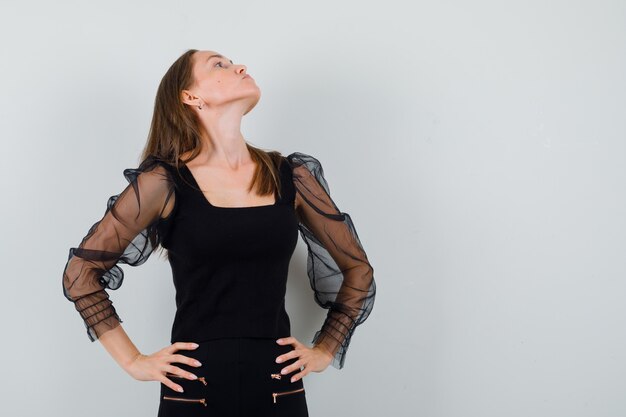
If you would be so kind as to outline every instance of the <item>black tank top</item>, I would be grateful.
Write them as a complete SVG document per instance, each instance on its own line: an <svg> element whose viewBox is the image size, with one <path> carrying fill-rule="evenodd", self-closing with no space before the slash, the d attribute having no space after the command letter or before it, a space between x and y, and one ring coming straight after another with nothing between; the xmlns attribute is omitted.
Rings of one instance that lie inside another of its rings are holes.
<svg viewBox="0 0 626 417"><path fill-rule="evenodd" d="M282 162L279 168L281 179L281 193L276 195L274 204L248 207L220 207L212 205L204 195L187 166L182 163L179 171L167 164L174 180L176 194L174 208L165 220L159 223L163 247L167 249L176 291L176 312L171 331L171 343L182 341L204 341L217 338L241 336L250 337L284 337L290 335L290 321L284 306L289 263L298 241L298 222L294 208L295 191L287 162Z"/></svg>

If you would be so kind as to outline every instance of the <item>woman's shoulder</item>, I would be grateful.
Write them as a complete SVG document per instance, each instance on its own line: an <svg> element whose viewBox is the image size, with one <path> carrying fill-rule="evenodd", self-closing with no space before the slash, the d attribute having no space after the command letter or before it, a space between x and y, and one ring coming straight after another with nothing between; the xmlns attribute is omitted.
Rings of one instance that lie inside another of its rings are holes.
<svg viewBox="0 0 626 417"><path fill-rule="evenodd" d="M286 160L293 166L298 166L304 164L320 164L319 160L314 156L310 154L299 151L294 151L289 154L285 156Z"/></svg>
<svg viewBox="0 0 626 417"><path fill-rule="evenodd" d="M175 161L169 158L166 158L155 155L147 155L141 163L139 168L147 171L160 168L162 171L166 170L171 172L172 170L176 170L178 165L179 167L183 165L182 163L177 164Z"/></svg>
<svg viewBox="0 0 626 417"><path fill-rule="evenodd" d="M299 172L305 169L309 172L315 174L316 176L323 173L323 168L320 160L316 157L310 154L298 151L293 151L285 157L288 163L291 168L292 172Z"/></svg>
<svg viewBox="0 0 626 417"><path fill-rule="evenodd" d="M130 168L125 171L125 175L135 178L139 177L140 175L144 178L144 182L149 182L166 184L168 188L175 187L177 183L176 178L177 167L175 166L174 162L156 155L149 155L142 160L137 168Z"/></svg>

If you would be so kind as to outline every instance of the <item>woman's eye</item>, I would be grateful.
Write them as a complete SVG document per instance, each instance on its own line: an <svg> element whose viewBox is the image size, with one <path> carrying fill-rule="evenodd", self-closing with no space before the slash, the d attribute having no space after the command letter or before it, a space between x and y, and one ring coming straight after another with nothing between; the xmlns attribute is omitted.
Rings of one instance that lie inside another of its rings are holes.
<svg viewBox="0 0 626 417"><path fill-rule="evenodd" d="M221 61L218 61L215 66L219 65L218 64L223 67L223 66Z"/></svg>

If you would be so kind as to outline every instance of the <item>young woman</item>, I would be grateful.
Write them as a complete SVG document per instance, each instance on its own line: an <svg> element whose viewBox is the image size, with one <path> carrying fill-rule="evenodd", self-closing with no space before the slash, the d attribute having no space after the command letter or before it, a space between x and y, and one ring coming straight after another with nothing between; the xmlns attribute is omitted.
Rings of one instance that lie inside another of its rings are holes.
<svg viewBox="0 0 626 417"><path fill-rule="evenodd" d="M164 75L157 92L150 134L138 168L123 170L129 184L120 194L110 197L104 216L92 226L77 248L71 248L63 275L64 296L73 303L83 319L90 341L99 340L120 366L138 381L161 381L159 417L186 416L283 416L300 417L308 415L303 376L325 370L329 364L341 370L354 329L367 318L373 307L376 289L372 269L349 215L339 210L332 199L319 159L297 151L285 156L276 151L266 152L247 143L240 130L241 120L260 100L260 89L242 66L215 52L190 49L177 59ZM123 329L107 291L119 288L124 276L119 264L142 265L158 246L165 251L173 273L177 309L171 332L171 345L149 355L140 353ZM290 322L284 306L289 263L298 239L298 230L308 248L308 276L318 304L329 311L321 329L314 335L311 348L290 335Z"/></svg>

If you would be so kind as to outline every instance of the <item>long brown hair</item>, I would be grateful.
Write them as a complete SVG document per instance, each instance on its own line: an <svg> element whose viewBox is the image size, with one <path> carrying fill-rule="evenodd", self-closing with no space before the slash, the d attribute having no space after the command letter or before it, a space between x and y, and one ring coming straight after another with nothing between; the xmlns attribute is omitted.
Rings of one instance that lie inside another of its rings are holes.
<svg viewBox="0 0 626 417"><path fill-rule="evenodd" d="M199 50L195 49L188 49L172 64L163 77L158 87L155 99L152 119L146 145L141 155L142 161L150 157L154 157L180 169L179 160L185 163L195 158L200 153L202 125L196 113L182 102L180 94L182 90L191 88L195 81L193 75L193 55ZM280 176L278 169L282 156L280 152L273 150L267 151L252 145L246 140L246 144L252 159L256 164L256 169L249 188L249 192L256 188L256 193L262 196L276 193L277 199L281 198ZM181 155L191 151L188 159L182 160Z"/></svg>

